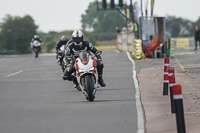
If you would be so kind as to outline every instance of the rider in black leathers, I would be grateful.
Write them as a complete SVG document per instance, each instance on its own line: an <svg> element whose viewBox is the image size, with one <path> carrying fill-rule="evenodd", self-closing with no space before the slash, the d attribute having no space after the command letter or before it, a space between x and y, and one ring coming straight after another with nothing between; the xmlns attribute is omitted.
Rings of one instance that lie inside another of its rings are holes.
<svg viewBox="0 0 200 133"><path fill-rule="evenodd" d="M56 50L56 55L57 53L56 58L58 61L58 63L59 61L61 66L62 66L62 62L63 58L58 58L59 55L62 56L62 52L63 52L65 51L61 51L60 48L64 45L66 45L68 41L67 37L63 36L61 38L57 43L55 48Z"/></svg>
<svg viewBox="0 0 200 133"><path fill-rule="evenodd" d="M62 38L57 42L55 49L56 49L56 52L57 54L60 48L61 46L62 48L62 46L67 44L68 40L65 36L60 37Z"/></svg>
<svg viewBox="0 0 200 133"><path fill-rule="evenodd" d="M65 62L66 68L62 76L64 80L76 80L75 77L72 76L72 74L75 70L73 62L70 59L71 55L75 55L73 54L77 51L83 50L87 51L91 51L92 53L96 55L97 59L97 63L98 79L99 84L103 87L107 86L106 85L102 77L103 73L103 67L104 67L101 56L100 57L101 52L96 49L92 44L86 41L83 41L83 32L79 30L75 30L72 35L72 39L74 41L68 46L65 55L66 55ZM75 81L74 83L76 83Z"/></svg>

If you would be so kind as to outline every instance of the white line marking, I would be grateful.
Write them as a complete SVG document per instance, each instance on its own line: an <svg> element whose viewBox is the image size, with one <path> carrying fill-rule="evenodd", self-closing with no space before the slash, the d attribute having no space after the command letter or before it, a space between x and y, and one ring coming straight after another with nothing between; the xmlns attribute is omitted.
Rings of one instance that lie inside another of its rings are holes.
<svg viewBox="0 0 200 133"><path fill-rule="evenodd" d="M135 63L133 59L131 58L129 53L127 52L126 52L129 59L132 63L133 65L133 69L132 67L133 71L133 75L132 77L134 81L136 93L135 94L136 103L137 113L138 126L138 130L137 133L143 133L145 132L144 119L144 115L143 108L141 103L140 94L139 88L138 81L136 77Z"/></svg>
<svg viewBox="0 0 200 133"><path fill-rule="evenodd" d="M198 51L194 51L196 52L188 52L176 53L173 55L189 55L200 54Z"/></svg>
<svg viewBox="0 0 200 133"><path fill-rule="evenodd" d="M119 50L113 50L117 53L120 53Z"/></svg>
<svg viewBox="0 0 200 133"><path fill-rule="evenodd" d="M181 66L181 64L177 58L175 58L175 59L179 66L182 70L182 72L186 72L186 70L184 68L182 64Z"/></svg>
<svg viewBox="0 0 200 133"><path fill-rule="evenodd" d="M7 75L6 77L10 77L18 74L22 72L24 70L20 70L20 71Z"/></svg>

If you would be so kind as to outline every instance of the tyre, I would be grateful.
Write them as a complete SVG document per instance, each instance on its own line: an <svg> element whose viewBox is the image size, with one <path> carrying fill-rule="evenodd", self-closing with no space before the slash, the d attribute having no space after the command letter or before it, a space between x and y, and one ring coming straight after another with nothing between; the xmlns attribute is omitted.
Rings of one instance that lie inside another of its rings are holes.
<svg viewBox="0 0 200 133"><path fill-rule="evenodd" d="M36 50L35 57L38 58L38 52Z"/></svg>
<svg viewBox="0 0 200 133"><path fill-rule="evenodd" d="M35 52L35 58L38 58L39 51L36 47Z"/></svg>
<svg viewBox="0 0 200 133"><path fill-rule="evenodd" d="M92 82L92 78L90 76L86 76L85 79L85 86L84 86L88 95L88 97L86 99L89 101L94 101L93 91L94 89Z"/></svg>

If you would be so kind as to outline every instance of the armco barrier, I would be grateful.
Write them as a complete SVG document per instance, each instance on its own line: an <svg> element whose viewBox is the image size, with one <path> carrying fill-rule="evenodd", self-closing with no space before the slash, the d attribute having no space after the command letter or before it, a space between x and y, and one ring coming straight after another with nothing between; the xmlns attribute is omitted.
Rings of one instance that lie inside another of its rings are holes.
<svg viewBox="0 0 200 133"><path fill-rule="evenodd" d="M133 44L131 44L130 48L129 46L129 51L133 57L134 58L139 60L140 59L144 59L144 55L142 49L142 41L139 39L135 39L134 41L133 39Z"/></svg>

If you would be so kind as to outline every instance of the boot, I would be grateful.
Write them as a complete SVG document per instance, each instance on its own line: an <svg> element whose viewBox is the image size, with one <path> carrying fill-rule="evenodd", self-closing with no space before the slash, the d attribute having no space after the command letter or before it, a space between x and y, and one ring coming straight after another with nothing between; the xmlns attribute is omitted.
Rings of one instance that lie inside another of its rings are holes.
<svg viewBox="0 0 200 133"><path fill-rule="evenodd" d="M64 73L62 75L63 80L67 80L72 81L73 79L73 77L70 72L69 73L67 69L65 69Z"/></svg>
<svg viewBox="0 0 200 133"><path fill-rule="evenodd" d="M104 82L103 77L102 79L102 75L99 75L98 79L98 83L103 87L107 86L106 85Z"/></svg>
<svg viewBox="0 0 200 133"><path fill-rule="evenodd" d="M77 78L75 77L73 77L74 88L77 88L78 86Z"/></svg>

